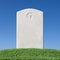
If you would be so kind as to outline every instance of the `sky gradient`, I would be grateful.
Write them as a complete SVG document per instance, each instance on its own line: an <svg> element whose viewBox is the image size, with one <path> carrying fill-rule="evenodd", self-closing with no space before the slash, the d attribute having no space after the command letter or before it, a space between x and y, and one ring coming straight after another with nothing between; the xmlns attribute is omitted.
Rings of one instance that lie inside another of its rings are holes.
<svg viewBox="0 0 60 60"><path fill-rule="evenodd" d="M51 49L49 48L54 49L60 49L60 0L0 0L0 49L3 49L16 48L16 12L23 9L28 8L34 8L40 10L42 10L44 14L44 48L48 48Z"/></svg>

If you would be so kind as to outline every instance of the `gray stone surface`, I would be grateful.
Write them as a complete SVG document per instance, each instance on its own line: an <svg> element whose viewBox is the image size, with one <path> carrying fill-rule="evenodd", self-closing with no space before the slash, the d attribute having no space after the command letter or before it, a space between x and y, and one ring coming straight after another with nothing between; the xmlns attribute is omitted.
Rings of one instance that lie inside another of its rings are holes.
<svg viewBox="0 0 60 60"><path fill-rule="evenodd" d="M17 35L16 40L16 48L43 48L43 12L39 10L30 8L26 9L24 9L20 11L17 12L17 26L16 26L17 28L16 35L17 33L16 37Z"/></svg>

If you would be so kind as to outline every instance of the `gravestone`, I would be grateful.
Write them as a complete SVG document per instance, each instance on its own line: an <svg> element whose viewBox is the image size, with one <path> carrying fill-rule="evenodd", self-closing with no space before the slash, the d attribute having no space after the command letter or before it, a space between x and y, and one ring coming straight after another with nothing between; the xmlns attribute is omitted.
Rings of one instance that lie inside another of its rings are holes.
<svg viewBox="0 0 60 60"><path fill-rule="evenodd" d="M17 24L16 28L17 26L16 34L17 38L16 36L16 48L43 48L43 12L39 10L31 8L27 8L29 9L24 9L20 11L17 12Z"/></svg>

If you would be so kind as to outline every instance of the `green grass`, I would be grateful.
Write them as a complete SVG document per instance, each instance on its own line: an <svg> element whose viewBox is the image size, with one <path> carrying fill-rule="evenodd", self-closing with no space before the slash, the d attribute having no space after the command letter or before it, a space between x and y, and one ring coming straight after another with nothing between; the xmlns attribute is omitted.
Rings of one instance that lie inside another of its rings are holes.
<svg viewBox="0 0 60 60"><path fill-rule="evenodd" d="M48 49L36 49L30 48L32 49L12 49L0 50L0 60L60 60L60 50L56 50Z"/></svg>

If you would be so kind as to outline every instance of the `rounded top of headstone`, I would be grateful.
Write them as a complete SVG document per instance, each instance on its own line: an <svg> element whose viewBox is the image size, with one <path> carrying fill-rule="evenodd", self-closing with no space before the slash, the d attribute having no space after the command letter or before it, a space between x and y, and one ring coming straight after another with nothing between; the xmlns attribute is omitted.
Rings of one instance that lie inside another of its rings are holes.
<svg viewBox="0 0 60 60"><path fill-rule="evenodd" d="M17 13L28 12L33 12L42 13L42 14L44 13L40 10L32 8L25 8L27 9L23 9L19 11L17 11Z"/></svg>

